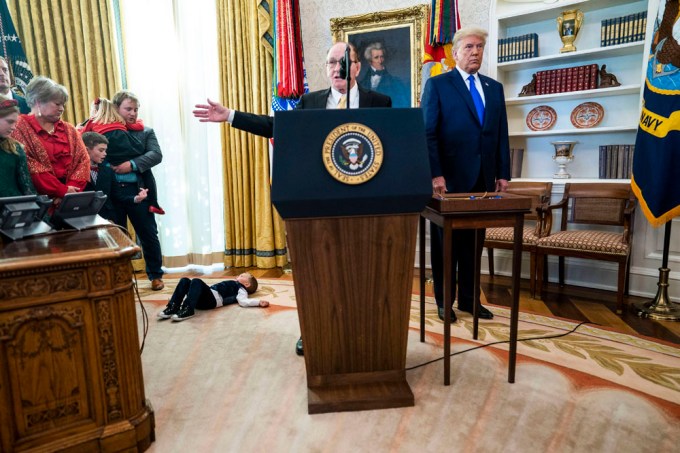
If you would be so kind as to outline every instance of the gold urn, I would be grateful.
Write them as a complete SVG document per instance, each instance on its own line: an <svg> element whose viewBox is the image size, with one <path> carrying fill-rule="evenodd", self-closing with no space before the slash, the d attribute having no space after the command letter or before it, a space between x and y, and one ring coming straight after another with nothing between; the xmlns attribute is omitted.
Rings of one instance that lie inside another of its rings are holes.
<svg viewBox="0 0 680 453"><path fill-rule="evenodd" d="M557 19L557 29L564 46L560 49L560 53L576 51L577 49L573 44L582 26L584 15L580 10L568 10L563 12Z"/></svg>

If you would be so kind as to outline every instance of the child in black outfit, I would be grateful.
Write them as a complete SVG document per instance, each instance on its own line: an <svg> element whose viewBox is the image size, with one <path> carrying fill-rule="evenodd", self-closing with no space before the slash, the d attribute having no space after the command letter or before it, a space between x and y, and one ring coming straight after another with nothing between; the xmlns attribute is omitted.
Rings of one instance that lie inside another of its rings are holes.
<svg viewBox="0 0 680 453"><path fill-rule="evenodd" d="M195 309L207 310L236 303L243 307L254 307L258 306L264 308L270 306L268 301L256 299L249 299L248 295L253 293L257 290L258 282L251 273L242 273L234 280L226 280L211 286L208 285L198 278L191 279L187 278L180 279L172 296L165 308L157 315L161 319L171 319L178 322L191 318L195 315Z"/></svg>
<svg viewBox="0 0 680 453"><path fill-rule="evenodd" d="M99 216L111 221L115 221L115 211L113 203L114 201L122 203L141 203L147 196L148 189L140 189L139 193L135 196L125 196L115 183L115 175L109 164L105 160L107 154L108 140L105 136L95 132L86 132L82 134L82 138L90 158L91 167L90 171L91 175L91 179L87 184L85 190L92 191L101 191L108 197L99 212Z"/></svg>

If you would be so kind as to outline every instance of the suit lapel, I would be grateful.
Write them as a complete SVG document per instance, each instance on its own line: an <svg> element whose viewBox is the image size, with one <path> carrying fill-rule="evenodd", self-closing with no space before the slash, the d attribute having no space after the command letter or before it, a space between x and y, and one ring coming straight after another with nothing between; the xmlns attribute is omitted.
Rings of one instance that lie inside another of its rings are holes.
<svg viewBox="0 0 680 453"><path fill-rule="evenodd" d="M496 104L497 100L495 97L495 91L491 89L491 87L489 83L489 79L481 74L479 75L484 94L485 102L485 111L488 111L488 107ZM488 116L489 115L485 115L485 123Z"/></svg>
<svg viewBox="0 0 680 453"><path fill-rule="evenodd" d="M331 90L329 87L328 89L321 91L318 92L318 96L315 97L314 101L314 105L309 108L322 109L326 109L328 97L331 95Z"/></svg>
<svg viewBox="0 0 680 453"><path fill-rule="evenodd" d="M370 93L366 91L359 87L359 108L366 108L371 107Z"/></svg>
<svg viewBox="0 0 680 453"><path fill-rule="evenodd" d="M465 102L471 115L476 119L477 123L479 122L476 109L466 82L461 75L457 69L453 69L447 74L451 74L450 80L455 88L459 95Z"/></svg>

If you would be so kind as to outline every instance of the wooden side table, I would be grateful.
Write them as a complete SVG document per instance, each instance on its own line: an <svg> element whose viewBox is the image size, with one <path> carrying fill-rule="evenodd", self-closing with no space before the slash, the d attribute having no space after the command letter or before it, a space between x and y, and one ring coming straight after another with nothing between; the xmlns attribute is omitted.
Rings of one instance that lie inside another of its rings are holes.
<svg viewBox="0 0 680 453"><path fill-rule="evenodd" d="M521 253L524 216L531 208L531 198L508 193L459 193L442 196L434 196L426 208L421 214L420 221L419 259L420 263L420 316L421 342L424 342L425 326L425 278L423 270L425 269L425 219L429 220L443 229L443 243L444 253L443 262L445 314L444 329L444 385L450 385L451 320L447 302L452 300L451 281L455 277L451 262L452 238L452 229L474 229L498 227L514 227L514 240L512 274L512 302L511 313L508 382L513 383L515 379L518 316L519 304L519 283L521 271ZM473 338L477 340L478 332L479 281L481 262L476 252L475 257L475 271L473 321ZM475 235L476 240L479 231Z"/></svg>

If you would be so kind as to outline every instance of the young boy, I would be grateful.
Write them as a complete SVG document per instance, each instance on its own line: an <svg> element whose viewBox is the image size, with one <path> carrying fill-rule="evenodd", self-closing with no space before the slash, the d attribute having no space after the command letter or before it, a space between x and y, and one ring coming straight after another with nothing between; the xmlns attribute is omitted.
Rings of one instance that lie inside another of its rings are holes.
<svg viewBox="0 0 680 453"><path fill-rule="evenodd" d="M251 273L242 273L234 280L228 280L209 286L199 278L190 279L186 278L180 279L172 296L165 308L157 315L161 319L171 319L178 322L191 318L195 315L195 309L208 310L236 303L243 307L260 307L264 308L270 306L268 301L256 299L249 299L248 295L253 293L257 290L258 282Z"/></svg>
<svg viewBox="0 0 680 453"><path fill-rule="evenodd" d="M95 132L86 132L82 134L82 139L90 157L91 167L91 179L87 184L85 190L101 191L107 196L107 200L100 210L99 215L108 220L115 222L115 217L114 201L124 203L139 203L147 197L147 189L141 189L137 196L131 197L126 197L120 193L119 187L115 182L115 175L109 164L103 162L107 155L108 139L104 136Z"/></svg>

